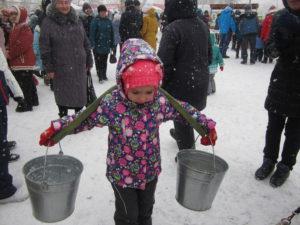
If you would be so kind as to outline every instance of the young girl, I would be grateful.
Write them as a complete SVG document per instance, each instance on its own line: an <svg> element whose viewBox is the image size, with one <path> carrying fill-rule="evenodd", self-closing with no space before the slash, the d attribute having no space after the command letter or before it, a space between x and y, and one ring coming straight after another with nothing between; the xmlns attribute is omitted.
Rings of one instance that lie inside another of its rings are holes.
<svg viewBox="0 0 300 225"><path fill-rule="evenodd" d="M158 89L160 83L162 79L162 72L161 63L154 51L147 43L140 39L129 39L123 44L117 70L117 82L118 88L111 93L106 95L100 103L98 108L79 126L75 129L75 133L90 129L96 126L100 127L109 126L109 138L107 158L107 171L106 175L111 184L115 194L116 208L114 219L116 225L133 224L143 224L152 225L151 218L154 201L154 194L158 176L161 171L161 167L159 133L159 126L164 122L170 120L180 120L184 123L182 118ZM206 128L209 135L201 139L203 144L215 144L216 139L215 122L209 119L187 103L182 103L183 107ZM51 127L41 134L40 145L51 146L55 144L51 139L53 135L69 124L76 116L69 116L52 122Z"/></svg>
<svg viewBox="0 0 300 225"><path fill-rule="evenodd" d="M210 33L210 41L212 48L212 61L210 65L209 66L209 81L207 94L209 95L216 92L216 86L214 78L216 73L218 72L218 66L220 66L220 70L223 71L224 67L224 63L223 58L218 45L216 41L216 38L214 33Z"/></svg>

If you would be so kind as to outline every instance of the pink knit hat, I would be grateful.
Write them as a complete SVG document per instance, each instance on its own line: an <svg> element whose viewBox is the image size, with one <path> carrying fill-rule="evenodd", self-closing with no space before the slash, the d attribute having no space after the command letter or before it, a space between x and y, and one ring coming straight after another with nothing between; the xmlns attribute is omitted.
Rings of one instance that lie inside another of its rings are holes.
<svg viewBox="0 0 300 225"><path fill-rule="evenodd" d="M123 87L126 95L127 95L129 90L134 88L148 86L152 86L156 88L154 89L158 89L161 79L162 81L163 72L161 66L161 65L156 62L149 60L138 60L133 64L126 68L122 74Z"/></svg>

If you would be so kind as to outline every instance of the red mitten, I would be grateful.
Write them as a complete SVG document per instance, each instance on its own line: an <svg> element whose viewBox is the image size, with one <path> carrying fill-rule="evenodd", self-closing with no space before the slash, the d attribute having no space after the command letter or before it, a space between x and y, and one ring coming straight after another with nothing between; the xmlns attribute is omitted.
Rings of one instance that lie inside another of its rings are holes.
<svg viewBox="0 0 300 225"><path fill-rule="evenodd" d="M215 128L212 129L211 128L208 135L201 138L201 144L207 146L209 145L213 145L214 146L216 142L217 138L217 134Z"/></svg>
<svg viewBox="0 0 300 225"><path fill-rule="evenodd" d="M224 67L222 66L220 66L220 70L223 71L224 69Z"/></svg>
<svg viewBox="0 0 300 225"><path fill-rule="evenodd" d="M51 147L51 146L55 145L55 142L52 140L51 139L57 131L54 128L52 124L50 127L43 132L40 136L39 144L42 145Z"/></svg>

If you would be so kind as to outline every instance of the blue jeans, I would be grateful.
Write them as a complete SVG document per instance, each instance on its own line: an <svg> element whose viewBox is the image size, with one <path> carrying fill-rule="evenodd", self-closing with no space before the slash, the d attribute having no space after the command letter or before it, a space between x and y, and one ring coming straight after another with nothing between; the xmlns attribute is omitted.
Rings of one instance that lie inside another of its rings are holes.
<svg viewBox="0 0 300 225"><path fill-rule="evenodd" d="M219 48L220 46L220 51L223 57L225 56L229 45L231 36L229 32L227 33L221 33L220 36L220 41Z"/></svg>

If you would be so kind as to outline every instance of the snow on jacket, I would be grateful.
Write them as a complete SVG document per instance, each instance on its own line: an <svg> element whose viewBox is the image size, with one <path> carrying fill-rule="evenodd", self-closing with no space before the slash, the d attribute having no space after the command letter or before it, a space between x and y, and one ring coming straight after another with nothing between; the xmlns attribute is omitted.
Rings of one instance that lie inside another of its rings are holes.
<svg viewBox="0 0 300 225"><path fill-rule="evenodd" d="M206 105L209 74L208 69L211 59L211 48L209 40L209 31L207 26L202 20L197 17L196 12L197 6L194 0L170 0L166 6L165 11L169 23L164 29L160 43L158 54L164 65L165 75L163 79L162 87L168 91L172 96L182 101L188 102L199 110L203 110Z"/></svg>
<svg viewBox="0 0 300 225"><path fill-rule="evenodd" d="M9 35L8 48L9 52L8 57L11 70L33 70L35 65L35 57L32 46L33 42L33 34L29 26L26 21L27 17L27 11L24 7L14 6L17 10L18 13L17 18L18 18L11 31Z"/></svg>
<svg viewBox="0 0 300 225"><path fill-rule="evenodd" d="M47 17L43 19L40 36L40 44L41 56L44 68L47 73L54 72L54 76L53 83L55 99L57 105L72 107L82 107L86 105L87 97L87 88L86 67L92 67L93 63L89 41L87 37L81 21L76 14L75 10L71 7L70 12L66 15L61 14L53 5L49 5L47 9Z"/></svg>
<svg viewBox="0 0 300 225"><path fill-rule="evenodd" d="M143 39L144 40L155 50L156 50L157 40L156 36L158 31L158 22L156 17L155 10L154 8L150 8L146 13L148 14L143 17L143 25L141 31L141 35Z"/></svg>
<svg viewBox="0 0 300 225"><path fill-rule="evenodd" d="M260 36L263 41L266 42L268 41L270 33L272 22L274 14L274 12L267 14L265 18L262 23Z"/></svg>
<svg viewBox="0 0 300 225"><path fill-rule="evenodd" d="M19 85L9 68L7 62L6 58L2 50L0 48L0 71L3 72L4 77L3 77L1 89L1 93L2 97L0 105L1 104L8 104L8 94L6 85L9 87L14 97L20 97L24 98L23 93Z"/></svg>
<svg viewBox="0 0 300 225"><path fill-rule="evenodd" d="M274 58L279 57L271 76L268 90L268 94L265 103L265 108L271 112L290 117L300 117L300 11L294 12L286 7L287 9L279 10L274 16L271 29L269 41L267 43L267 52Z"/></svg>
<svg viewBox="0 0 300 225"><path fill-rule="evenodd" d="M89 38L91 43L91 46L97 54L108 54L114 46L114 35L112 23L107 17L103 18L99 16L98 16L92 20L90 27L90 34Z"/></svg>
<svg viewBox="0 0 300 225"><path fill-rule="evenodd" d="M210 41L212 48L212 61L210 65L209 66L209 73L212 74L216 74L218 70L218 67L224 66L224 61L222 55L220 51L220 49L217 43L216 38L214 33L210 33Z"/></svg>
<svg viewBox="0 0 300 225"><path fill-rule="evenodd" d="M42 63L40 49L39 44L40 30L40 26L38 25L36 25L34 31L34 33L33 48L36 59L36 66L35 64L36 70L41 70L39 71L43 70L43 65Z"/></svg>
<svg viewBox="0 0 300 225"><path fill-rule="evenodd" d="M252 13L246 13L241 15L240 23L239 24L239 28L241 35L258 34L259 30L259 21L256 13L254 12L250 12Z"/></svg>
<svg viewBox="0 0 300 225"><path fill-rule="evenodd" d="M128 6L130 7L127 7L125 12L122 13L120 21L119 32L121 40L121 42L123 42L130 38L141 38L141 36L140 32L142 27L143 21L143 17L142 13L133 6Z"/></svg>
<svg viewBox="0 0 300 225"><path fill-rule="evenodd" d="M218 18L218 26L221 34L225 34L229 32L230 29L232 32L236 32L236 24L232 15L233 13L233 9L230 7L228 6L223 10Z"/></svg>
<svg viewBox="0 0 300 225"><path fill-rule="evenodd" d="M161 171L161 162L159 132L159 126L165 121L177 119L184 122L180 115L171 105L163 94L159 91L152 102L139 105L126 98L123 90L121 77L124 70L138 60L151 60L160 63L152 48L147 43L140 39L129 39L123 44L121 56L118 63L116 79L118 88L111 93L106 95L100 103L97 109L80 125L76 128L75 133L91 129L96 126L99 127L108 126L109 130L107 160L107 170L106 175L109 181L119 186L140 189L144 189L147 183L158 177ZM207 127L214 128L215 122L209 119L187 103L182 103L183 107L200 123ZM54 128L58 130L64 127L74 119L74 116L69 116L52 122Z"/></svg>

